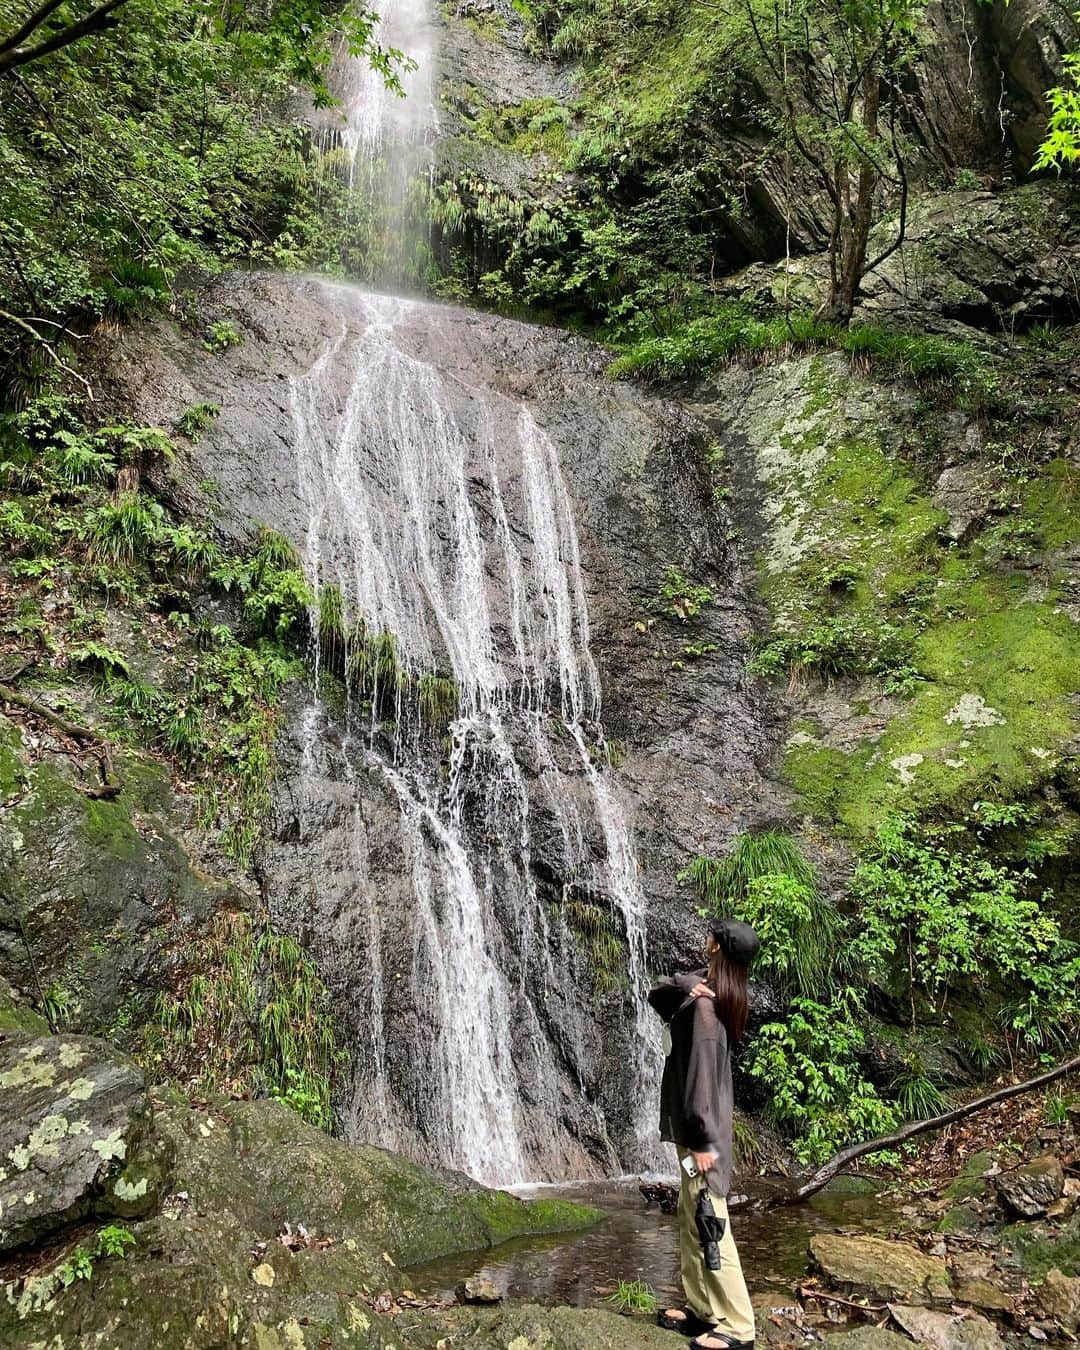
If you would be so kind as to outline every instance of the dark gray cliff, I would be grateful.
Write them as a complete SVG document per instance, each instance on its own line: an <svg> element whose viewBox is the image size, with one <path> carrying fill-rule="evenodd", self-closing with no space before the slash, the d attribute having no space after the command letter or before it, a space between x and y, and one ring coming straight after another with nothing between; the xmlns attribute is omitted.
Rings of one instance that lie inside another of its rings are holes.
<svg viewBox="0 0 1080 1350"><path fill-rule="evenodd" d="M561 333L454 309L408 305L392 328L396 357L439 384L439 398L475 458L468 485L486 550L485 580L499 660L513 648L487 474L497 475L522 569L537 569L537 539L523 508L515 424L525 411L555 448L574 514L591 643L602 686L603 728L619 768L604 768L632 843L646 915L648 965L658 970L692 943L692 911L674 876L694 852L719 850L730 833L775 814L775 793L764 775L776 735L772 715L755 696L742 666L749 606L721 513L712 508L703 429L677 408L602 379L603 353ZM478 773L463 800L462 838L483 864L489 920L482 943L514 993L506 1026L520 1095L515 1118L528 1164L552 1176L641 1161L640 1065L634 1062L633 936L606 858L614 845L589 795L604 791L578 763L572 736L557 737L558 704L544 733L554 758L513 732L515 762L528 798L525 832L517 842L490 838L516 819L495 771ZM379 730L374 749L324 685L322 698L298 688L282 742L271 840L257 866L273 919L311 948L348 1029L355 1082L342 1110L351 1134L371 1133L377 1112L384 1137L433 1158L447 1138L432 1091L441 1070L431 1044L442 1035L430 983L442 977L423 950L431 915L417 899L416 844L403 832L400 794L384 765L401 763ZM234 539L265 523L306 549L313 520L297 444L296 386L338 342L362 354L367 336L355 293L309 280L239 276L212 286L199 299L205 317L233 322L244 344L216 356L169 324L123 333L107 352L112 396L140 420L169 426L197 402L219 403L222 412L200 442L186 449L170 490L189 511L206 498L196 485L214 479L217 530ZM328 445L355 412L356 365L323 366L316 404ZM674 567L687 583L710 586L716 599L691 620L662 611L658 597L668 569ZM597 931L617 943L606 982L597 980ZM449 844L443 840L424 865L438 873ZM445 881L435 882L434 914L442 924ZM421 397L406 385L387 413ZM535 615L546 599L530 592L526 607ZM386 497L379 520L399 509Z"/></svg>

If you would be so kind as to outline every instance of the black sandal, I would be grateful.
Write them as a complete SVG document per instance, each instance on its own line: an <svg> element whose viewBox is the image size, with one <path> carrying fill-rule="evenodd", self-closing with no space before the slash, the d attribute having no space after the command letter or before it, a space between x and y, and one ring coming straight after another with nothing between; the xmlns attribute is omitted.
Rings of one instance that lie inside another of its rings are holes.
<svg viewBox="0 0 1080 1350"><path fill-rule="evenodd" d="M714 1327L710 1327L707 1331L694 1333L694 1339L690 1341L688 1350L715 1350L715 1347L702 1345L702 1338L707 1338L721 1342L727 1350L754 1350L755 1340L743 1341L735 1338L721 1331Z"/></svg>
<svg viewBox="0 0 1080 1350"><path fill-rule="evenodd" d="M703 1320L687 1306L674 1310L670 1309L660 1311L657 1316L657 1324L664 1329L675 1331L688 1336L697 1336L711 1330L713 1325ZM677 1315L672 1316L673 1310Z"/></svg>

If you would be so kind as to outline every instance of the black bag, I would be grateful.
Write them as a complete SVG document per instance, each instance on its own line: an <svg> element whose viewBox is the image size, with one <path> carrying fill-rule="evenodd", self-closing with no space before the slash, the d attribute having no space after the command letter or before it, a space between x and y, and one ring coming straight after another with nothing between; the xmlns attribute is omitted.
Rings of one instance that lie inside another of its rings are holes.
<svg viewBox="0 0 1080 1350"><path fill-rule="evenodd" d="M703 1257L707 1268L712 1271L718 1271L721 1267L719 1244L726 1232L726 1219L716 1216L710 1193L706 1185L699 1193L695 1216L695 1222L702 1247Z"/></svg>

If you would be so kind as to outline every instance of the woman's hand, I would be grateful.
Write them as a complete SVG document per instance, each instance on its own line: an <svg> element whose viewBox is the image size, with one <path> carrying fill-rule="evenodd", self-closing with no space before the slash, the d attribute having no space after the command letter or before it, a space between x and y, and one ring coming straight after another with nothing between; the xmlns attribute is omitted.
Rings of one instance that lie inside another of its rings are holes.
<svg viewBox="0 0 1080 1350"><path fill-rule="evenodd" d="M713 1165L716 1160L716 1155L710 1152L697 1152L691 1151L691 1156L699 1174L704 1176Z"/></svg>
<svg viewBox="0 0 1080 1350"><path fill-rule="evenodd" d="M694 998L709 997L715 997L715 991L709 982L702 981L695 985L690 991L690 997Z"/></svg>

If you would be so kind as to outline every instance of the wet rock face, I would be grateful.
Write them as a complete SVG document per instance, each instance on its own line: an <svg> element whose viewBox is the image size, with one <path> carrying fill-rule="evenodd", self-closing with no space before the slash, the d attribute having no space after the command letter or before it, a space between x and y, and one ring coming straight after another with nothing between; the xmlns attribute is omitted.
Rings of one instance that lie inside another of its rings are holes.
<svg viewBox="0 0 1080 1350"><path fill-rule="evenodd" d="M1012 1212L1026 1218L1033 1218L1044 1214L1051 1205L1062 1196L1065 1182L1064 1173L1060 1160L1055 1155L1047 1155L1024 1166L1002 1173L995 1178L995 1185L1001 1198Z"/></svg>
<svg viewBox="0 0 1080 1350"><path fill-rule="evenodd" d="M644 895L648 965L663 971L699 946L689 895L674 878L695 851L716 852L737 829L774 819L782 808L763 774L775 740L775 716L757 702L742 668L749 606L704 469L705 432L679 409L603 379L604 353L564 334L446 307L416 304L394 311L392 377L406 366L417 373L388 404L387 417L429 419L430 382L438 382L438 408L462 435L467 489L485 546L484 581L497 659L513 668L516 638L504 556L511 540L527 577L541 572L535 502L557 500L551 484L531 500L521 454L523 416L554 449L575 525L590 650L602 686L603 732L620 747L618 770L604 769L637 854L629 866ZM571 901L587 923L611 927L623 970L628 959L619 897L602 877L612 846L572 735L559 734L558 681L554 681L543 747L506 719L517 775L500 786L498 761L485 776L481 745L464 795L460 838L490 862L482 903L491 918L483 943L505 977L510 1012L493 1034L513 1063L520 1094L515 1126L533 1175L579 1175L639 1158L642 1065L634 1044L636 1009L623 973L598 986L588 932L563 921ZM417 903L416 852L427 849L436 878L448 855L429 821L403 836L401 797L360 728L347 734L340 712L298 690L284 734L271 844L261 865L273 918L311 948L346 1025L355 1081L343 1107L347 1131L396 1143L433 1162L448 1156L439 1137L438 1011L424 947L447 902L437 880L426 920ZM297 459L297 397L328 462L343 420L371 417L354 395L366 362L386 355L369 341L365 307L348 288L250 276L218 282L201 297L204 314L233 322L246 341L218 356L165 326L119 336L106 359L118 401L146 421L172 426L192 403L218 403L222 412L198 444L186 449L173 493L186 508L199 505L198 482L215 479L218 529L235 539L262 521L310 550L310 465ZM660 614L656 603L669 566L717 596L693 621ZM391 437L386 479L367 483L386 503L371 519L376 534L402 505ZM435 553L453 548L453 498L432 524ZM350 515L346 504L340 529L323 547L321 566L342 571L340 545ZM538 586L521 607L535 626L552 597ZM458 673L444 630L433 639L434 660ZM565 531L556 546L558 568L571 569ZM512 796L527 797L527 830L518 822ZM380 1100L371 1090L377 1062L387 1091ZM435 458L417 461L415 475L435 474ZM530 918L519 900L523 886L535 895Z"/></svg>
<svg viewBox="0 0 1080 1350"><path fill-rule="evenodd" d="M103 1216L144 1212L159 1199L153 1179L134 1157L149 1124L150 1108L144 1076L134 1063L102 1041L80 1036L46 1037L10 1037L0 1042L0 1158L4 1159L0 1183L0 1253L24 1245L90 1213Z"/></svg>

